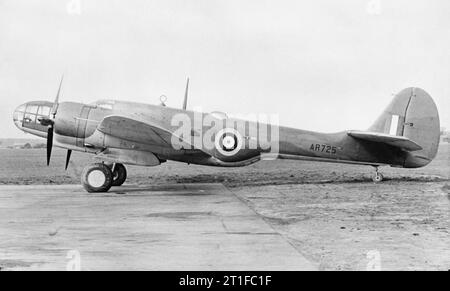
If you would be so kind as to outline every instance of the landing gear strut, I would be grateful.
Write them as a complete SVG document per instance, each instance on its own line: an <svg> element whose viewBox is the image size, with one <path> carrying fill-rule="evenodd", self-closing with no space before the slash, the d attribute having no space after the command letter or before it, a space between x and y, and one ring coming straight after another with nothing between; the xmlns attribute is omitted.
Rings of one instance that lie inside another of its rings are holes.
<svg viewBox="0 0 450 291"><path fill-rule="evenodd" d="M377 166L374 168L376 169L373 178L372 178L375 183L379 183L379 182L383 181L384 176L379 172L379 167Z"/></svg>

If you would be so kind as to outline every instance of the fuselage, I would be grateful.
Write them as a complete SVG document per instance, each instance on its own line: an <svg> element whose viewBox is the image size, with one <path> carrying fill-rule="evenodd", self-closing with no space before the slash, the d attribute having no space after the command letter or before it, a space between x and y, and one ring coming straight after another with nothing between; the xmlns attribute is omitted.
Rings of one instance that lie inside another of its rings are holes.
<svg viewBox="0 0 450 291"><path fill-rule="evenodd" d="M258 161L262 158L275 158L361 164L377 166L382 165L389 165L399 167L408 167L409 154L397 148L384 144L376 144L352 138L346 132L332 133L321 133L262 123L231 118L219 119L208 113L201 113L162 106L120 101L106 100L90 104L85 104L70 102L59 103L58 113L55 118L55 145L63 148L95 154L102 154L108 149L124 150L128 153L137 153L143 157L147 154L156 156L159 161L172 160L195 164L218 166L244 166ZM142 135L147 134L137 129L126 138L121 138L101 132L98 128L103 119L109 116L122 116L145 123L154 124L170 132L175 132L180 129L180 124L174 121L175 117L183 116L192 121L191 128L192 136L188 137L191 147L176 148L171 146L142 142ZM205 119L223 122L235 122L244 124L244 129L237 128L247 146L252 140L257 142L254 148L245 147L232 156L222 156L213 149L206 150L198 146L195 139L212 128L211 124L205 123ZM39 123L39 117L49 117L53 103L40 101L28 103L18 107L14 115L14 122L19 129L43 138L47 138L47 128ZM274 133L267 141L270 146L264 146L258 144L261 140L259 129L264 127L268 128L269 133Z"/></svg>

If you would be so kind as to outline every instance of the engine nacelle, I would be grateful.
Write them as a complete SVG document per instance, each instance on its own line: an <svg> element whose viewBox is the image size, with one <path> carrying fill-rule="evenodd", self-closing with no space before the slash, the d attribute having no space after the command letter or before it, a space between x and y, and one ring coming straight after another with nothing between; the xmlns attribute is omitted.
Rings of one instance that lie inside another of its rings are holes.
<svg viewBox="0 0 450 291"><path fill-rule="evenodd" d="M89 113L92 107L81 103L65 102L59 104L57 113L55 119L55 133L62 136L80 138L86 138L86 124L89 117Z"/></svg>

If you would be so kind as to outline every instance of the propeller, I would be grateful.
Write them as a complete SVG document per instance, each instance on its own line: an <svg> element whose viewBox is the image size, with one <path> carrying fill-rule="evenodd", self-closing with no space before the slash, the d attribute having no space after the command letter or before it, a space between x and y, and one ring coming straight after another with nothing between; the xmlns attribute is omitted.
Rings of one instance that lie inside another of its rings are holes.
<svg viewBox="0 0 450 291"><path fill-rule="evenodd" d="M49 166L52 152L55 122L55 118L58 110L59 104L59 99L63 81L64 77L64 75L62 75L61 79L55 100L49 117L47 118L39 118L39 122L44 126L48 126L47 137L47 166ZM66 158L66 162L65 166L66 170L67 170L72 152L72 150L68 150Z"/></svg>
<svg viewBox="0 0 450 291"><path fill-rule="evenodd" d="M62 75L58 90L53 107L51 113L51 115L53 116L53 120L55 118L59 105L59 98L62 85L64 77L64 75Z"/></svg>
<svg viewBox="0 0 450 291"><path fill-rule="evenodd" d="M51 165L50 164L50 160L52 151L53 143L53 132L54 130L53 125L49 125L51 126L48 126L47 139L47 166Z"/></svg>
<svg viewBox="0 0 450 291"><path fill-rule="evenodd" d="M187 106L188 97L189 85L189 78L187 78L187 80L185 92L183 104L183 110L186 110Z"/></svg>
<svg viewBox="0 0 450 291"><path fill-rule="evenodd" d="M67 153L66 159L65 170L67 170L69 165L70 160L72 152L72 150L68 150Z"/></svg>

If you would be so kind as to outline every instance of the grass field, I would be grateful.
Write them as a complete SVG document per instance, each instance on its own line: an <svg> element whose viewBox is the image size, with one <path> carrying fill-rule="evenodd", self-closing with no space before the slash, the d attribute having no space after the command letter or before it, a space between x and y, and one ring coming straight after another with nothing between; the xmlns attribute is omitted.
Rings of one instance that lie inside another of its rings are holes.
<svg viewBox="0 0 450 291"><path fill-rule="evenodd" d="M230 187L260 185L347 182L370 182L373 171L373 167L309 162L280 160L276 161L263 161L243 168L223 168L189 165L170 161L159 166L151 168L128 166L129 178L126 183L137 184L146 184L174 182L185 183L198 183L221 182ZM2 149L0 153L0 184L77 184L80 180L80 175L83 167L92 162L92 155L80 153L74 153L68 170L64 172L65 151L58 149L54 150L50 167L46 166L45 149L24 150ZM385 167L382 171L388 180L436 181L450 180L450 144L442 144L437 157L429 166L418 169L401 169Z"/></svg>

